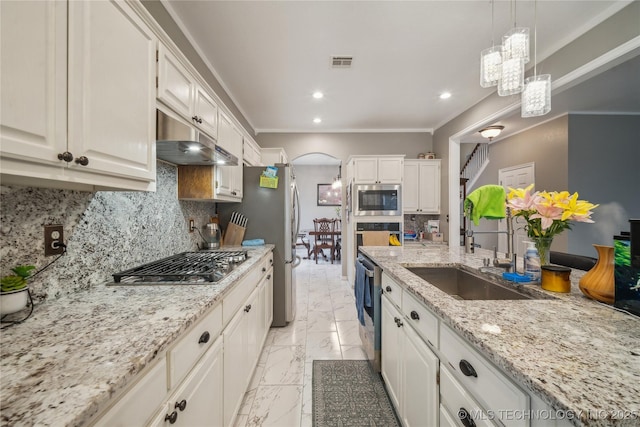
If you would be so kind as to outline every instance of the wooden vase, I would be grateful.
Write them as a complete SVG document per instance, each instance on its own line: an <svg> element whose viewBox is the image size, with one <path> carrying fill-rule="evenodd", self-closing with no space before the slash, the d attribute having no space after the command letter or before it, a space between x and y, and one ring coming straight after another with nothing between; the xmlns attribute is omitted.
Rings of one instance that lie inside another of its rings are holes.
<svg viewBox="0 0 640 427"><path fill-rule="evenodd" d="M598 259L594 267L585 274L579 281L579 288L589 298L609 304L613 304L614 300L615 279L614 278L614 248L611 246L606 246L594 244L593 245L598 253Z"/></svg>

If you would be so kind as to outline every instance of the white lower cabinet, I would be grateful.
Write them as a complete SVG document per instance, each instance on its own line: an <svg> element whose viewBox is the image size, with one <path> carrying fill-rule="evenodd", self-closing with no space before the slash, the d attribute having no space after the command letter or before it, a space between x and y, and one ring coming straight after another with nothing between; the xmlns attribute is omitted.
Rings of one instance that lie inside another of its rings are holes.
<svg viewBox="0 0 640 427"><path fill-rule="evenodd" d="M409 325L398 309L384 296L382 300L382 375L386 382L389 394L403 425L407 427L414 426L436 426L438 422L439 401L437 380L439 365L438 359L425 343Z"/></svg>
<svg viewBox="0 0 640 427"><path fill-rule="evenodd" d="M219 427L223 426L223 409L222 405L223 391L223 337L219 337L205 354L178 389L169 399L164 418L160 415L155 421L162 421L161 425L171 425L188 427L197 426Z"/></svg>
<svg viewBox="0 0 640 427"><path fill-rule="evenodd" d="M91 425L110 427L141 426L231 426L257 363L272 320L273 271L272 266L273 254L269 251L251 270L247 272L224 298L163 353L155 364L134 380L133 384L112 403Z"/></svg>
<svg viewBox="0 0 640 427"><path fill-rule="evenodd" d="M482 408L458 382L448 368L443 364L440 371L440 396L442 404L450 414L455 414L450 418L454 418L455 422L453 425L466 427L477 426L486 426L488 427L493 425L489 418ZM439 425L446 426L450 420L445 420L445 422Z"/></svg>

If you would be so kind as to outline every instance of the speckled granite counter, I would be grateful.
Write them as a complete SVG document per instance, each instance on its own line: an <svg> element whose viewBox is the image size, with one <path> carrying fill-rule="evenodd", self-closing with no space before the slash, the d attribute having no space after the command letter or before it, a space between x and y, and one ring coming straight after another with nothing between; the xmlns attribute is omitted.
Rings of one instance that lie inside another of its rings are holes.
<svg viewBox="0 0 640 427"><path fill-rule="evenodd" d="M578 288L579 278L585 273L574 270L571 275L572 293L561 294L544 291L537 284L515 285L531 292L540 292L553 299L486 301L458 301L411 273L400 265L413 266L462 264L477 269L481 267L483 258L492 257L492 252L478 249L475 254L464 254L464 248L411 245L397 248L367 247L359 248L375 260L382 269L420 299L447 324L463 336L490 360L523 386L557 410L573 411L577 418L572 421L578 425L640 425L640 319L586 298Z"/></svg>
<svg viewBox="0 0 640 427"><path fill-rule="evenodd" d="M116 286L99 286L36 306L31 318L23 323L2 330L0 372L0 417L2 426L77 426L84 425L96 414L104 409L112 396L124 388L132 378L151 362L227 293L273 246L267 245L262 247L243 248L249 250L249 258L221 281L210 285Z"/></svg>

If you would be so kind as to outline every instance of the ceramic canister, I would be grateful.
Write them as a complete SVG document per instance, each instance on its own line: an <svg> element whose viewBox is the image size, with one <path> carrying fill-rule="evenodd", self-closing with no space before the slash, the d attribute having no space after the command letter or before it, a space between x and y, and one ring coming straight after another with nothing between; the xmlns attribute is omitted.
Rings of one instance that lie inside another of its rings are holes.
<svg viewBox="0 0 640 427"><path fill-rule="evenodd" d="M541 268L541 287L546 290L555 292L566 293L571 292L571 286L570 277L571 269L567 267L552 265L543 265Z"/></svg>

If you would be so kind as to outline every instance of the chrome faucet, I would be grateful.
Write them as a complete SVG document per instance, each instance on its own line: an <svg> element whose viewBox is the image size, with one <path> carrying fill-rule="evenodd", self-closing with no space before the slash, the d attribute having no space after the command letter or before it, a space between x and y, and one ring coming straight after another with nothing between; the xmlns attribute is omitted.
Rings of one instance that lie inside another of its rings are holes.
<svg viewBox="0 0 640 427"><path fill-rule="evenodd" d="M466 230L465 235L465 248L467 253L474 253L474 234L507 234L507 253L505 254L505 258L498 258L497 253L497 248L494 247L494 254L493 265L496 267L503 268L510 272L516 272L516 264L517 256L514 250L514 240L513 217L511 214L510 208L506 207L507 231L474 231L470 229Z"/></svg>

